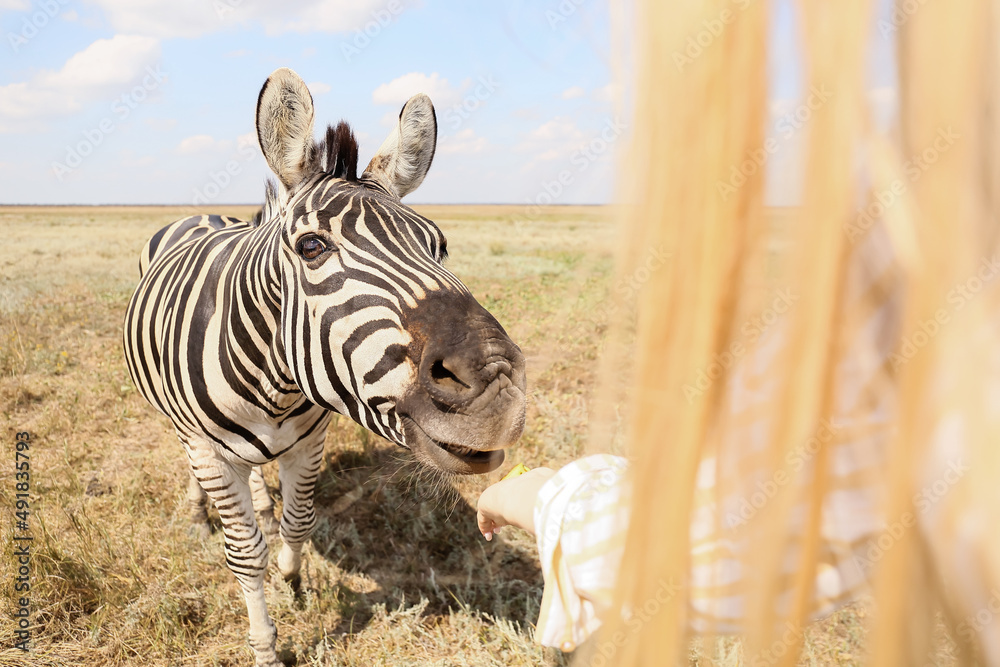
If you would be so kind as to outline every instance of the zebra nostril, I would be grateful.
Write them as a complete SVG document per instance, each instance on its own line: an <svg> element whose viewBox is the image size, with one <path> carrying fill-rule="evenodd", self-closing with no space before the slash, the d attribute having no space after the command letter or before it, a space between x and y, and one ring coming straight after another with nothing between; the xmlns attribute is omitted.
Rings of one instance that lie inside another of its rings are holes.
<svg viewBox="0 0 1000 667"><path fill-rule="evenodd" d="M465 382L457 375L445 365L445 361L440 359L433 362L430 368L430 374L432 382L440 388L458 393L470 388L470 385Z"/></svg>

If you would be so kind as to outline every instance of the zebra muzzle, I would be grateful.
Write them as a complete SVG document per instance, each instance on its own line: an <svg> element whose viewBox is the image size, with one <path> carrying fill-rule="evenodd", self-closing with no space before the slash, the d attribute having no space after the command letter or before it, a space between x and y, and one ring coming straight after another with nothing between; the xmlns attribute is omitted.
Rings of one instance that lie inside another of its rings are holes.
<svg viewBox="0 0 1000 667"><path fill-rule="evenodd" d="M503 463L505 456L503 449L476 449L463 445L436 440L420 427L413 418L403 417L403 427L407 445L414 453L418 460L434 468L457 474L483 474L496 469Z"/></svg>
<svg viewBox="0 0 1000 667"><path fill-rule="evenodd" d="M503 449L515 443L523 431L526 405L524 356L493 316L468 293L440 292L429 295L405 315L406 330L413 336L407 354L417 367L414 381L397 404L397 414L403 418L405 444L425 463L436 468L460 474L476 474L492 471L504 461Z"/></svg>

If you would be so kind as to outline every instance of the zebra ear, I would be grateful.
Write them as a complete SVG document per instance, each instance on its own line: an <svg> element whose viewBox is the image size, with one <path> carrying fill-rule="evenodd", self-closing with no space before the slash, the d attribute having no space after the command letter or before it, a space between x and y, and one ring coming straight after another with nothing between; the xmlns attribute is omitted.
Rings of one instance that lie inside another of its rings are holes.
<svg viewBox="0 0 1000 667"><path fill-rule="evenodd" d="M421 184L429 169L436 150L437 124L434 108L428 96L422 93L412 97L403 107L396 126L373 157L362 177L374 178L400 198L413 191Z"/></svg>
<svg viewBox="0 0 1000 667"><path fill-rule="evenodd" d="M291 69L281 68L274 71L263 85L259 95L256 113L257 136L263 153L269 166L286 188L292 188L306 177L314 148L313 131L314 109L311 95L302 79Z"/></svg>

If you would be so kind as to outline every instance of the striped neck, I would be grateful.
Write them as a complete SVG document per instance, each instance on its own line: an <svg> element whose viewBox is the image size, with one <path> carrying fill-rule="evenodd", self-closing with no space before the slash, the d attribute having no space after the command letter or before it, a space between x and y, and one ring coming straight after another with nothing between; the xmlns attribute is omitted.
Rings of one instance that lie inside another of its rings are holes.
<svg viewBox="0 0 1000 667"><path fill-rule="evenodd" d="M233 261L227 266L227 272L220 284L225 293L222 297L224 306L223 324L232 340L240 341L240 348L225 347L220 350L223 364L229 366L245 390L240 392L277 421L312 406L302 394L287 363L282 331L282 295L280 262L281 244L281 223L279 218L262 223L238 239Z"/></svg>

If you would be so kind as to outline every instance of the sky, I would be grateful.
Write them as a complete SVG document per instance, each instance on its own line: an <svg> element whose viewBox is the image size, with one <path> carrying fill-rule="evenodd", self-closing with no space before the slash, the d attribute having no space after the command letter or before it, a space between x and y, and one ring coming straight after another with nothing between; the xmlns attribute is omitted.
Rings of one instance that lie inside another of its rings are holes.
<svg viewBox="0 0 1000 667"><path fill-rule="evenodd" d="M303 77L314 97L317 136L326 124L347 119L359 139L362 169L389 132L403 103L416 92L428 93L435 105L439 124L438 152L427 178L406 203L602 204L614 200L617 153L628 141L628 84L615 77L623 71L613 55L623 50L612 42L608 3L598 0L511 0L507 2L441 0L0 0L0 204L256 204L262 200L264 178L270 174L255 142L254 113L259 88L274 69L289 66ZM803 89L791 0L775 0L771 56L771 133L778 144L769 164L768 202L776 205L794 203L804 133L787 121L809 93ZM883 106L893 102L889 40L876 37L872 90Z"/></svg>

